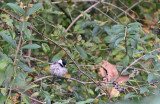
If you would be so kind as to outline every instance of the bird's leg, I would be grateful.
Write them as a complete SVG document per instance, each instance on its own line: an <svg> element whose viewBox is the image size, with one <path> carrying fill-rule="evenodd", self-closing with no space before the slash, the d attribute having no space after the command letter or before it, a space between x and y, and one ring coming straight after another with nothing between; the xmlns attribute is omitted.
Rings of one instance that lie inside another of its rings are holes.
<svg viewBox="0 0 160 104"><path fill-rule="evenodd" d="M51 84L55 84L54 83L56 76L57 75L53 75L53 77L51 83Z"/></svg>

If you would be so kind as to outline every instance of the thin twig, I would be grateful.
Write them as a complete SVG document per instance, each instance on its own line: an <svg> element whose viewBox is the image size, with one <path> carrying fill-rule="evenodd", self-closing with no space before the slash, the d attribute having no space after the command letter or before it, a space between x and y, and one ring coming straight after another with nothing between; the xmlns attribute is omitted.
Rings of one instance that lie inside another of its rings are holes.
<svg viewBox="0 0 160 104"><path fill-rule="evenodd" d="M70 1L74 3L79 2L97 2L97 0L72 0ZM69 1L55 1L57 2L52 2L52 4L58 4L63 3L67 3Z"/></svg>
<svg viewBox="0 0 160 104"><path fill-rule="evenodd" d="M72 80L78 82L82 84L86 84L84 85L89 84L94 84L94 82L85 82L78 80L74 78L66 77L62 77L58 76L58 77L63 78L70 80ZM44 79L51 78L54 76L44 76L46 77L42 77L30 83L31 84L35 83ZM102 83L111 84L112 82L98 81L95 82L98 83Z"/></svg>
<svg viewBox="0 0 160 104"><path fill-rule="evenodd" d="M119 23L105 13L101 11L101 10L96 7L94 7L94 8L104 15L110 19L114 22L118 24Z"/></svg>
<svg viewBox="0 0 160 104"><path fill-rule="evenodd" d="M28 62L28 66L31 67L31 63L30 59L31 55L31 49L28 49L28 54L27 52L28 59L27 57ZM31 25L33 25L33 16L31 14ZM29 40L29 44L32 44L32 40ZM32 30L30 32L32 35Z"/></svg>
<svg viewBox="0 0 160 104"><path fill-rule="evenodd" d="M123 16L122 15L126 12L127 14L127 12L142 2L144 0L140 0L134 4L126 10L125 11L125 12L124 12L118 15L117 17ZM137 20L135 19L131 18L135 21Z"/></svg>
<svg viewBox="0 0 160 104"><path fill-rule="evenodd" d="M126 25L125 30L124 39L125 43L126 55L128 54L127 51L127 27Z"/></svg>
<svg viewBox="0 0 160 104"><path fill-rule="evenodd" d="M73 19L71 15L70 11L67 7L67 10L71 19L72 22L73 20Z"/></svg>
<svg viewBox="0 0 160 104"><path fill-rule="evenodd" d="M43 102L33 98L29 96L28 97L32 100L42 104L46 104L46 102Z"/></svg>
<svg viewBox="0 0 160 104"><path fill-rule="evenodd" d="M145 56L147 55L144 55L140 57L133 62L121 72L121 75L125 72L133 65L140 60ZM155 49L149 52L149 53L153 53L152 52L160 50L160 48L156 48L158 49Z"/></svg>
<svg viewBox="0 0 160 104"><path fill-rule="evenodd" d="M22 38L22 34L21 32L20 37L16 51L14 62L13 64L16 65L17 57L20 49Z"/></svg>
<svg viewBox="0 0 160 104"><path fill-rule="evenodd" d="M52 64L54 63L49 63L46 61L39 60L39 59L27 56L22 56L28 58L31 60L33 60L43 63Z"/></svg>
<svg viewBox="0 0 160 104"><path fill-rule="evenodd" d="M65 32L69 32L68 31L75 23L79 18L83 16L82 14L81 14L77 16L67 28L65 31ZM86 13L94 7L98 5L100 3L98 2L94 4L84 11Z"/></svg>
<svg viewBox="0 0 160 104"><path fill-rule="evenodd" d="M134 18L128 13L126 12L128 11L125 11L119 7L113 4L106 2L101 2L103 3L114 7L118 9L129 16L131 18L135 21L136 21L135 18Z"/></svg>
<svg viewBox="0 0 160 104"><path fill-rule="evenodd" d="M124 4L121 0L119 0L122 5L124 5L128 10L129 8L126 4L125 6L125 2ZM133 13L136 13L131 9L129 10Z"/></svg>

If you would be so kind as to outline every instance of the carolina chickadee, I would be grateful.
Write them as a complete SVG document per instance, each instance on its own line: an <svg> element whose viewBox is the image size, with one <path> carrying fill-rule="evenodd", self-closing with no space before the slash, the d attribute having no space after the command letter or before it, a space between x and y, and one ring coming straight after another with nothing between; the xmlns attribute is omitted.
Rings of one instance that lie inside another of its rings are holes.
<svg viewBox="0 0 160 104"><path fill-rule="evenodd" d="M51 65L50 66L50 70L49 70L52 75L53 75L53 78L51 83L54 83L54 80L56 76L63 76L68 72L66 66L66 60L62 59L57 61L56 61Z"/></svg>

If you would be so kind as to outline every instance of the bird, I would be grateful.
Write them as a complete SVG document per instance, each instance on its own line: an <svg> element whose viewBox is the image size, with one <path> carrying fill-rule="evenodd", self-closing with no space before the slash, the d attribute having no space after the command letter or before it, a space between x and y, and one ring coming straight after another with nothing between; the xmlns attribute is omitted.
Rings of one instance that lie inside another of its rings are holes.
<svg viewBox="0 0 160 104"><path fill-rule="evenodd" d="M62 59L58 60L54 62L52 62L54 63L50 65L50 67L49 71L53 76L52 82L51 83L53 84L55 79L57 76L61 77L65 75L68 71L66 67L66 60L65 59Z"/></svg>

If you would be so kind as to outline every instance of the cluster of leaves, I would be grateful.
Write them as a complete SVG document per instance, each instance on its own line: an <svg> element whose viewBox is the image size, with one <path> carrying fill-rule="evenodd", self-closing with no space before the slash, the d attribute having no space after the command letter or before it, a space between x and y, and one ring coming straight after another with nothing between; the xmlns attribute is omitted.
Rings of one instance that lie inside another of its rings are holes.
<svg viewBox="0 0 160 104"><path fill-rule="evenodd" d="M158 25L154 26L151 20L158 24L159 12L157 0L155 0L148 2L141 0L137 3L136 0L130 1L121 0L117 1L113 0L111 3L122 8L133 9L136 13L132 12L134 17L140 22L133 22L130 18L123 15L124 12L120 14L118 10L110 6L107 6L102 3L99 8L103 10L107 8L109 12L105 14L115 17L114 21L119 21L118 24L113 23L110 19L104 16L99 12L94 9L90 13L82 12L86 8L92 5L88 3L82 3L76 4L72 3L72 0L64 3L53 5L49 0L45 0L42 2L35 0L31 0L20 2L13 0L0 0L0 6L21 20L22 22L18 21L1 10L0 21L0 88L0 103L6 102L7 104L23 102L29 104L37 101L41 103L45 102L49 104L53 101L55 103L73 103L82 104L94 102L95 103L104 103L109 102L105 95L101 94L101 90L94 84L84 84L84 82L90 82L90 80L76 69L76 67L68 57L65 52L48 40L37 34L28 28L28 26L34 26L34 28L66 49L73 59L81 66L82 70L90 76L96 81L102 81L101 76L97 69L101 64L102 60L106 60L118 66L117 71L121 72L131 63L135 62L134 67L136 68L130 68L122 74L130 76L129 81L119 86L125 90L120 96L113 96L111 102L126 103L129 101L129 104L132 103L131 100L135 103L140 102L146 103L144 96L159 95L159 84L157 83L160 75L159 71L160 69L160 55L159 50L154 50L160 47L159 43L160 41L159 36L159 29ZM67 63L68 72L67 77L71 77L81 81L82 83L71 80L57 80L57 83L53 85L49 84L50 80L46 78L42 79L40 78L49 75L49 63L62 58L67 59L68 65ZM72 18L76 18L79 13L83 14L83 18L79 19L69 32L66 32L65 28L67 28L71 22ZM113 84L111 84L106 86L113 88ZM156 5L149 8L147 7L152 4ZM155 100L151 103L159 101L156 97ZM124 7L122 2L127 3ZM155 27L149 30L148 27ZM141 21L142 17L146 21ZM127 8L127 5L131 8ZM108 71L111 69L105 69ZM139 57L140 59L136 61Z"/></svg>

